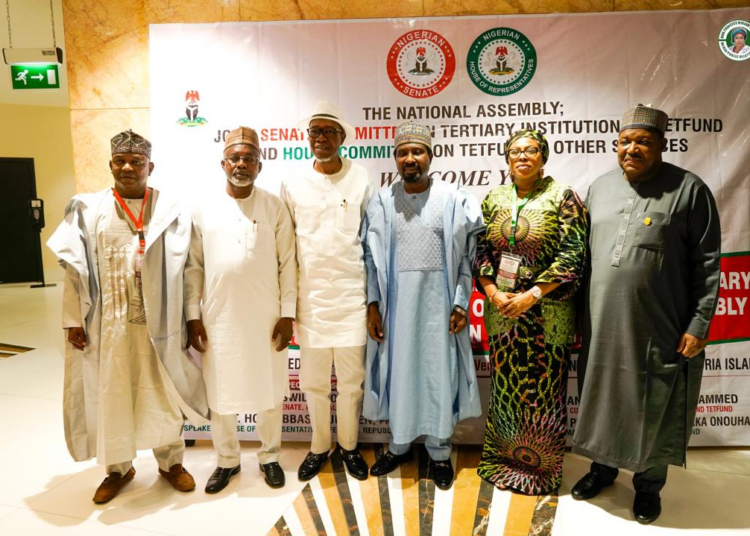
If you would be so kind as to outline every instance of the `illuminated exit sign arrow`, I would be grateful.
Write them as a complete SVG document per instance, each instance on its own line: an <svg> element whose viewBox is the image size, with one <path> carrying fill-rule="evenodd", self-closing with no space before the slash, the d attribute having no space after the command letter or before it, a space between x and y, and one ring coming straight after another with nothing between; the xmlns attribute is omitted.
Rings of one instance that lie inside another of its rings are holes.
<svg viewBox="0 0 750 536"><path fill-rule="evenodd" d="M42 65L44 64L29 64L25 65L19 64L10 65L11 72L12 86L14 90L49 89L57 89L60 87L59 80L58 65L54 64Z"/></svg>

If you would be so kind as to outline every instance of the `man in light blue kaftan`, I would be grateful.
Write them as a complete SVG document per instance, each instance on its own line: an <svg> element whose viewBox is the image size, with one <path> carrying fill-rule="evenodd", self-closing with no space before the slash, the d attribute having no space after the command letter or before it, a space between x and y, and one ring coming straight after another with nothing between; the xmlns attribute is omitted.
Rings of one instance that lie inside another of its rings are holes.
<svg viewBox="0 0 750 536"><path fill-rule="evenodd" d="M474 197L464 189L429 178L429 169L432 158L430 128L406 122L398 128L395 141L395 156L398 171L403 180L378 193L369 204L362 232L368 281L368 341L363 415L370 420L389 420L392 436L388 452L372 466L371 475L386 474L411 457L410 446L415 439L424 435L434 481L442 490L450 487L453 477L450 439L457 421L482 414L468 330L468 308L472 287L471 268L476 249L476 237L484 228L480 206Z"/></svg>

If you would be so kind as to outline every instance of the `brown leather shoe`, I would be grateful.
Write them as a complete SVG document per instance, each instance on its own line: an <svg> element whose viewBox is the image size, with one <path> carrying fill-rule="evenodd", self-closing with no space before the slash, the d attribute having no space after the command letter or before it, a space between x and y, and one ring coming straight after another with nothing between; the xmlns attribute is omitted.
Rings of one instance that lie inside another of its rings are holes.
<svg viewBox="0 0 750 536"><path fill-rule="evenodd" d="M180 464L175 464L166 472L159 468L159 472L176 490L185 492L195 490L196 484L193 478L187 470Z"/></svg>
<svg viewBox="0 0 750 536"><path fill-rule="evenodd" d="M112 472L105 478L96 491L92 501L98 504L107 503L115 497L123 487L133 479L135 474L135 470L132 466L124 477L118 472Z"/></svg>

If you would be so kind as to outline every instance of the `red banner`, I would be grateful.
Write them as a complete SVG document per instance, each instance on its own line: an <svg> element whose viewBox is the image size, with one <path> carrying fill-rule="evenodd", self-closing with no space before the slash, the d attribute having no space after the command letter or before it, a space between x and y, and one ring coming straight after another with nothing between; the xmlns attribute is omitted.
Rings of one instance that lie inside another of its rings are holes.
<svg viewBox="0 0 750 536"><path fill-rule="evenodd" d="M721 257L721 279L719 297L715 315L711 324L709 338L711 344L750 340L750 251L740 253L730 253Z"/></svg>

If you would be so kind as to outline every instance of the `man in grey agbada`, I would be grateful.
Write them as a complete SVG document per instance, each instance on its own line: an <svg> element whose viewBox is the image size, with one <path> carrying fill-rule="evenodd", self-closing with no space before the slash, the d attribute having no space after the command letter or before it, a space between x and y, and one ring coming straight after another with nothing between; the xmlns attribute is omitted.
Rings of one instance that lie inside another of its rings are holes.
<svg viewBox="0 0 750 536"><path fill-rule="evenodd" d="M590 261L583 330L583 345L579 361L580 408L573 449L593 460L591 471L572 488L573 499L589 499L614 482L620 467L634 472L633 482L636 493L633 508L635 519L642 524L653 522L661 514L660 492L666 481L668 465L683 465L699 396L709 325L716 306L719 286L721 236L718 212L711 191L699 177L679 167L662 162L668 118L665 112L639 104L624 115L620 128L617 151L620 168L598 178L590 187L586 202L591 216Z"/></svg>
<svg viewBox="0 0 750 536"><path fill-rule="evenodd" d="M191 491L196 482L182 465L185 447L181 435L186 415L194 425L205 424L209 413L202 372L184 351L185 329L182 280L191 234L190 214L169 196L147 185L153 166L150 142L130 129L112 137L110 168L114 185L96 193L77 194L66 208L64 220L47 243L66 270L63 300L63 327L67 330L63 406L66 441L72 457L80 462L96 457L108 474L92 498L97 505L112 500L135 475L133 464L137 450L153 449L161 474L177 491Z"/></svg>

